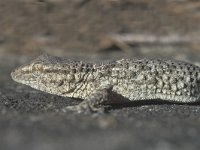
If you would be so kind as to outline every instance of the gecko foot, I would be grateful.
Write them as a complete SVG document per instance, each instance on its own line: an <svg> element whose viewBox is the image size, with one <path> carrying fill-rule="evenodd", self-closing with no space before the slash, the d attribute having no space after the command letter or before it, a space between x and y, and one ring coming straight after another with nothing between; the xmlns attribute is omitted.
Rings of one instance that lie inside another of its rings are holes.
<svg viewBox="0 0 200 150"><path fill-rule="evenodd" d="M86 101L83 102L78 105L72 106L68 106L62 110L65 112L67 110L72 111L78 113L90 114L91 113L103 113L107 111L110 107L111 106L104 106L102 105L98 107L93 106L89 105L90 104L86 102L88 101L84 102Z"/></svg>

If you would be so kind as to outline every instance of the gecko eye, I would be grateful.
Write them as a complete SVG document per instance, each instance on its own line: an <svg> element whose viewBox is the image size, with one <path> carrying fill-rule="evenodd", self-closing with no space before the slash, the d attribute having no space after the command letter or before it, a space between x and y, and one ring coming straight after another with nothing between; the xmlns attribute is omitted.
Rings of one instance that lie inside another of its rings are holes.
<svg viewBox="0 0 200 150"><path fill-rule="evenodd" d="M37 77L41 75L41 74L44 70L42 63L41 65L40 62L35 62L37 63L33 63L30 68L30 72L34 75L33 76Z"/></svg>

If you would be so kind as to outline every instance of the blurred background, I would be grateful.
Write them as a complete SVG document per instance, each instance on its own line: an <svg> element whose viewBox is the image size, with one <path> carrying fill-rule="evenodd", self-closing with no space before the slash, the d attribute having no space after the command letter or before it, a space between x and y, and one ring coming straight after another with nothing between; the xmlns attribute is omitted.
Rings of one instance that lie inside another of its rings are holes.
<svg viewBox="0 0 200 150"><path fill-rule="evenodd" d="M0 116L0 131L1 135L0 142L0 148L5 149L61 149L65 148L74 149L87 149L91 147L98 149L117 149L128 148L165 150L174 149L200 149L199 141L200 137L197 133L200 132L199 121L200 109L195 105L152 105L114 110L109 114L99 117L95 117L61 113L58 110L66 105L77 103L72 100L50 95L16 83L10 79L10 73L14 68L27 62L44 53L74 59L81 59L91 61L141 57L179 59L199 65L200 53L200 0L79 0L0 0Z"/></svg>
<svg viewBox="0 0 200 150"><path fill-rule="evenodd" d="M42 53L46 53L59 56L73 57L74 56L79 57L100 58L113 59L117 57L166 57L170 58L194 60L198 61L200 48L199 44L200 40L199 34L200 12L200 2L197 0L165 0L161 1L157 0L14 0L8 0L4 1L0 1L0 10L2 15L0 17L0 44L1 56L6 55L18 55L20 57L32 57L37 56Z"/></svg>

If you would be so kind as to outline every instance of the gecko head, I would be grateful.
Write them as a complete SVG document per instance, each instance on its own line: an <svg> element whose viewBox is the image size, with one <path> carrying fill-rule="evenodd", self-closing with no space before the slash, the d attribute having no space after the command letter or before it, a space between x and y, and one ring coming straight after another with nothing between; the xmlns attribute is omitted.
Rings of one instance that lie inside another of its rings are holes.
<svg viewBox="0 0 200 150"><path fill-rule="evenodd" d="M64 60L58 57L55 57L47 55L42 55L36 59L31 62L16 69L11 73L12 79L17 82L30 86L33 88L53 94L72 97L73 94L77 87L81 87L79 85L83 83L82 81L83 81L88 70L88 66L79 61L76 61Z"/></svg>
<svg viewBox="0 0 200 150"><path fill-rule="evenodd" d="M17 68L12 72L11 71L11 76L14 81L24 84L32 86L34 85L35 87L37 84L39 79L44 72L44 68L42 62L37 61L37 62L34 61L28 64L26 64Z"/></svg>

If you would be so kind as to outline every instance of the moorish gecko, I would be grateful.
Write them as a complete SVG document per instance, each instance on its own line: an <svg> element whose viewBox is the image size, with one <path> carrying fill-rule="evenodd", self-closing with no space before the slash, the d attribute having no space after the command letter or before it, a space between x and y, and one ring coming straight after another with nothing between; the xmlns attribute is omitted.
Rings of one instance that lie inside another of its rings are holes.
<svg viewBox="0 0 200 150"><path fill-rule="evenodd" d="M94 64L81 61L74 61L47 55L42 55L28 64L21 66L11 73L12 78L16 81L30 86L36 89L50 93L66 97L80 98L84 100L79 105L73 106L69 106L66 108L80 112L89 111L95 112L102 110L110 98L110 95L119 95L131 101L159 99L163 100L186 103L199 101L200 93L200 67L194 65L189 63L174 60L154 59L123 59L114 61L107 63Z"/></svg>

